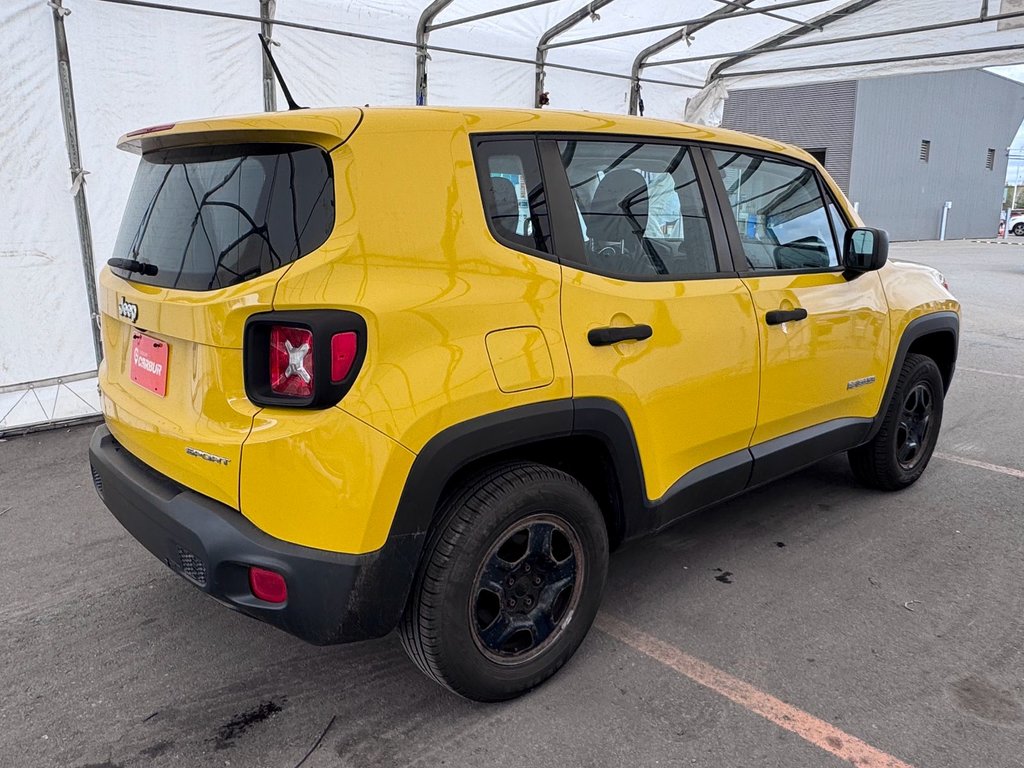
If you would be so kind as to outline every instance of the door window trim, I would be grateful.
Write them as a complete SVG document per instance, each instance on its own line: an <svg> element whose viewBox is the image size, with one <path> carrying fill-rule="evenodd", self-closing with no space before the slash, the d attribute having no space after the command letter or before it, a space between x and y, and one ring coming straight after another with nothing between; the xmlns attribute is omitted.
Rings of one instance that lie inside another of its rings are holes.
<svg viewBox="0 0 1024 768"><path fill-rule="evenodd" d="M501 132L497 133L478 133L470 134L471 151L477 184L477 190L485 223L490 234L497 243L506 248L557 263L561 260L558 256L560 243L556 230L550 194L550 188L545 177L545 171L536 135L532 133L522 133ZM551 253L517 243L506 239L496 231L491 218L486 197L486 190L490 182L490 173L482 154L481 144L498 142L509 141L529 142L533 144L546 206L549 232L548 237L551 247Z"/></svg>
<svg viewBox="0 0 1024 768"><path fill-rule="evenodd" d="M546 181L552 230L563 239L558 241L564 247L562 263L593 274L629 282L680 282L696 280L735 278L739 276L734 267L723 215L714 193L711 175L702 152L704 145L695 142L669 137L597 132L540 131L533 133L541 147L542 172ZM660 275L630 275L597 268L587 262L584 256L584 241L566 170L557 147L558 141L631 142L689 148L692 162L708 225L717 271L688 274ZM558 200L557 209L552 200Z"/></svg>
<svg viewBox="0 0 1024 768"><path fill-rule="evenodd" d="M764 277L774 275L789 275L843 273L846 269L842 264L842 253L843 243L839 242L828 206L833 203L848 228L853 228L844 209L835 199L820 172L812 163L786 155L764 150L734 145L706 143L702 145L708 169L725 225L735 268L740 277ZM762 157L779 162L804 168L812 171L825 207L825 213L836 249L839 265L823 268L787 269L753 269L747 261L739 231L725 185L714 158L713 151L733 151L741 154Z"/></svg>

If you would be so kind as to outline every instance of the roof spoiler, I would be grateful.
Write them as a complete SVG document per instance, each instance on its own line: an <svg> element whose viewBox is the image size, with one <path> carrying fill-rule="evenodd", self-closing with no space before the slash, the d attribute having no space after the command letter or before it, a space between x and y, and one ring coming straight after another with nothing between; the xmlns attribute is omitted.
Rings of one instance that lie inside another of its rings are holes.
<svg viewBox="0 0 1024 768"><path fill-rule="evenodd" d="M266 143L281 142L309 144L331 151L345 142L354 132L362 120L363 111L357 106L315 113L305 110L163 124L130 132L118 139L117 148L136 154L171 148L247 143Z"/></svg>

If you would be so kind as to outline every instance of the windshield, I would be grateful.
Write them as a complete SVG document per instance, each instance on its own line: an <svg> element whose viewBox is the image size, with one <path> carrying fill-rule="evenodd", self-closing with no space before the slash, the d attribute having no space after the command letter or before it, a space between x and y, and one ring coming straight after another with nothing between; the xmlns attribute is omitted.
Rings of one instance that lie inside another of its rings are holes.
<svg viewBox="0 0 1024 768"><path fill-rule="evenodd" d="M157 274L143 274L115 268L115 274L135 282L182 290L205 291L237 284L289 263L318 248L328 237L334 225L334 191L332 167L327 153L318 148L283 144L265 144L177 149L148 153L141 159L112 256L155 265Z"/></svg>

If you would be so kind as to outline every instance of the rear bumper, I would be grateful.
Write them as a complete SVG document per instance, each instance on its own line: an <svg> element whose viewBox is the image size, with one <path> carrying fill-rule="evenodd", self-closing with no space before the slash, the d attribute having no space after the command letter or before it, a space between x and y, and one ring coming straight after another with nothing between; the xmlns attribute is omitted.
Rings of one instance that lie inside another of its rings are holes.
<svg viewBox="0 0 1024 768"><path fill-rule="evenodd" d="M267 535L235 510L181 486L141 462L116 442L105 426L99 426L92 436L89 452L93 478L102 500L127 531L163 562L188 581L227 606L268 623L315 644L339 643L382 636L395 628L405 605L423 541L423 533L391 536L380 550L360 555L336 553L295 545ZM248 566L261 566L281 573L287 582L288 596L284 604L272 604L256 598L249 589Z"/></svg>

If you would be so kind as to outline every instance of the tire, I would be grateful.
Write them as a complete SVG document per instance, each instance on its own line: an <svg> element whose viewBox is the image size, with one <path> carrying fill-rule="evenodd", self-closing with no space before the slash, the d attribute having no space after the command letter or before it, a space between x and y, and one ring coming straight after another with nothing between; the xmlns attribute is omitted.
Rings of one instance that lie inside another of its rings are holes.
<svg viewBox="0 0 1024 768"><path fill-rule="evenodd" d="M590 493L572 476L547 466L523 462L496 466L467 481L443 502L437 524L428 541L399 630L405 651L422 672L450 690L469 699L492 703L521 695L548 679L572 656L588 632L599 607L608 568L608 535L600 508Z"/></svg>
<svg viewBox="0 0 1024 768"><path fill-rule="evenodd" d="M874 488L891 491L903 489L914 483L924 471L934 450L941 425L943 406L944 386L941 374L935 362L929 357L918 354L909 354L902 366L892 398L879 431L871 441L847 453L854 476L863 484Z"/></svg>
<svg viewBox="0 0 1024 768"><path fill-rule="evenodd" d="M1013 226L1011 231L1013 235L1020 236L1024 236L1024 223L1019 223Z"/></svg>

